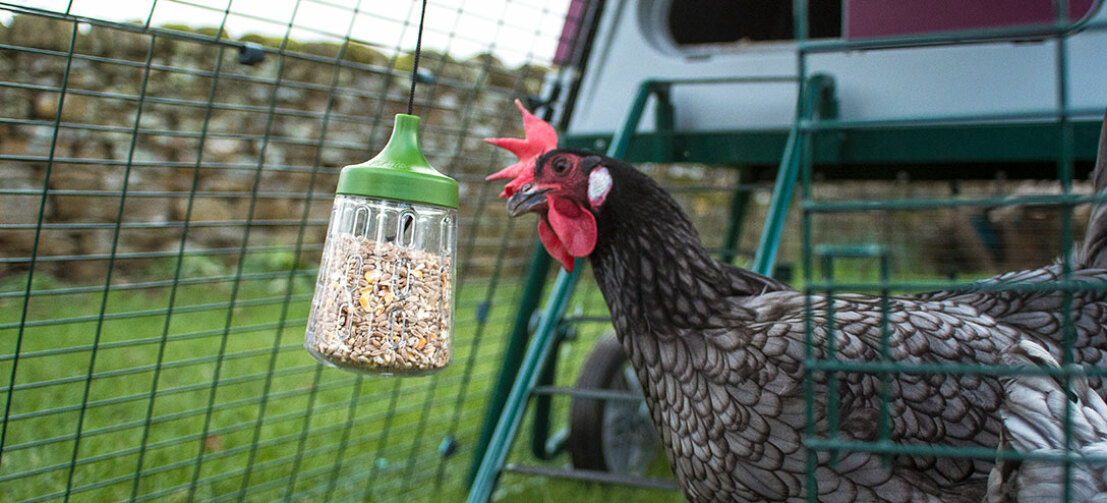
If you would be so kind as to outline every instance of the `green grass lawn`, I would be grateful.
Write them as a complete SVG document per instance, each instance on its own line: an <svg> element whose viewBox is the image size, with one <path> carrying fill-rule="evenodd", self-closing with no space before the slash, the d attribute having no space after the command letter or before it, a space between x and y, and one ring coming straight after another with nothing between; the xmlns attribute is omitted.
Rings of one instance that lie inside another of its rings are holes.
<svg viewBox="0 0 1107 503"><path fill-rule="evenodd" d="M27 326L19 335L26 277L12 277L0 283L0 375L5 386L0 398L11 403L0 469L0 493L13 500L54 501L70 496L75 501L158 500L320 501L354 499L372 501L461 501L487 398L498 373L520 282L516 277L496 283L468 278L458 296L454 363L441 373L419 378L362 377L316 364L301 347L313 280L312 272L291 274L270 262L253 261L236 284L233 269L187 262L177 289L116 281L106 298L101 285L65 285L39 275L27 306ZM624 497L639 501L681 501L677 493L505 474L495 495L502 501L599 501ZM579 341L563 345L555 384L570 387L593 340L609 327L603 324L581 325ZM533 413L529 413L509 457L510 462L568 467L568 455L541 463L528 451ZM588 280L569 305L574 314L604 314L602 299ZM836 280L875 280L873 269L843 265ZM552 416L555 428L565 427L570 400L555 398ZM174 278L172 269L155 267L138 277L147 282ZM653 475L667 476L667 467L660 461ZM487 317L482 324L477 315L487 302ZM6 386L15 364L14 386ZM457 447L447 454L441 447L452 443ZM18 363L12 358L19 342Z"/></svg>
<svg viewBox="0 0 1107 503"><path fill-rule="evenodd" d="M116 282L106 299L101 285L63 285L39 275L27 308L27 327L19 334L26 277L9 278L0 287L0 333L0 373L6 386L15 364L14 387L5 387L0 399L12 401L0 469L0 494L13 501L61 501L68 490L73 501L160 500L318 501L352 499L375 501L461 501L488 394L496 378L519 281L491 285L483 281L469 281L458 295L455 356L452 365L438 374L417 378L362 377L316 364L301 347L313 277L298 274L290 283L288 271L250 269L235 289L233 271L188 269L177 290ZM598 501L625 495L637 501L680 501L678 494L505 474L496 497L504 501ZM585 330L580 343L566 346L557 384L572 385L577 365L601 327ZM527 448L531 413L510 458L512 462L535 463ZM554 401L554 425L564 426L569 401L559 398ZM594 293L578 296L574 309L595 305L600 298ZM490 308L483 327L475 315L486 300ZM457 443L452 455L444 455L439 449L448 438ZM562 454L551 465L566 466L569 458ZM173 277L163 271L142 281ZM202 277L226 279L209 282L191 281ZM11 358L20 339L18 363Z"/></svg>

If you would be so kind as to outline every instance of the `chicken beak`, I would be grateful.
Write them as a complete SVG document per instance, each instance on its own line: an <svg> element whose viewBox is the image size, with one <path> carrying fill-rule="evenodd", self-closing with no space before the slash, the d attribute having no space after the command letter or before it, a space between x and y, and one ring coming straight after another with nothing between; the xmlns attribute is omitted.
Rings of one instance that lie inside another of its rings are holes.
<svg viewBox="0 0 1107 503"><path fill-rule="evenodd" d="M509 198L506 204L508 214L513 217L517 217L527 212L534 211L538 208L547 203L545 195L551 188L537 188L532 184L527 184L522 187Z"/></svg>

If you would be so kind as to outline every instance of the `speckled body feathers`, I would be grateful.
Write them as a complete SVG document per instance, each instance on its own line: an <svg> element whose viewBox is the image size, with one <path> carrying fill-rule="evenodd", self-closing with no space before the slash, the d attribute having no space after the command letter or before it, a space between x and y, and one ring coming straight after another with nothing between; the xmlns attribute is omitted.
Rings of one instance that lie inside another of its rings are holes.
<svg viewBox="0 0 1107 503"><path fill-rule="evenodd" d="M594 273L611 311L615 329L637 373L679 484L690 501L801 501L805 496L803 365L805 357L805 295L771 279L712 260L703 249L694 229L674 201L649 179L624 163L606 160L615 184L606 204L597 214L599 240L591 258ZM964 290L888 298L889 355L892 362L998 364L1001 351L1020 340L1032 340L1056 352L1061 340L1063 293L1047 285L1061 274L1059 265L1006 274ZM893 443L994 448L999 441L1002 388L996 377L974 374L893 373L890 383L889 435ZM819 452L816 474L820 501L981 501L990 460L901 455L885 466L876 454L844 451L832 467L828 453ZM840 361L880 361L882 300L873 296L840 293L831 298L810 297L813 319L812 346L815 358L827 358L827 340L832 326ZM836 375L842 440L875 441L878 433L881 382L878 374L853 372ZM1097 363L1107 357L1107 295L1081 290L1072 299L1078 363ZM815 417L821 437L827 433L827 397L831 387L826 373L815 373ZM1095 283L1107 280L1106 270L1085 267L1074 272L1074 279ZM1018 283L1019 289L995 291L994 285ZM1046 286L1039 290L1024 287L1034 284Z"/></svg>

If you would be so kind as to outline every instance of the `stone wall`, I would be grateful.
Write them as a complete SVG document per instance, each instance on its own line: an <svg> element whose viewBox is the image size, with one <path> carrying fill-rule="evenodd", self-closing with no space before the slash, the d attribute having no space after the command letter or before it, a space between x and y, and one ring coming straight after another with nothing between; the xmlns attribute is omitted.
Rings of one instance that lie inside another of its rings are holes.
<svg viewBox="0 0 1107 503"><path fill-rule="evenodd" d="M310 194L304 240L311 247L321 243L339 167L366 160L388 140L393 114L406 112L411 56L390 57L365 45L288 41L281 52L282 41L255 35L216 43L216 30L169 26L146 32L80 24L69 59L73 23L21 14L0 31L0 77L0 223L0 275L25 271L36 241L36 228L41 214L37 269L66 280L87 281L103 275L119 221L116 267L124 274L150 266L149 256L173 257L179 245L184 223L189 222L186 247L232 263L251 217L249 247L290 246L296 241ZM490 54L462 61L431 52L422 55L415 113L423 118L423 148L432 164L462 181L462 196L472 203L482 176L505 161L479 140L486 136L520 134L511 99L536 94L547 70L536 67L507 68ZM247 41L266 48L265 60L253 65L241 64L238 47ZM497 236L501 227L490 222L473 232ZM463 205L463 218L475 215L477 204Z"/></svg>
<svg viewBox="0 0 1107 503"><path fill-rule="evenodd" d="M72 282L95 282L104 276L112 249L117 251L116 278L148 280L151 266L175 261L184 225L188 221L186 267L198 268L197 275L225 273L235 264L250 220L249 246L258 262L276 267L315 266L340 166L369 159L388 139L392 115L406 111L411 56L391 57L369 46L275 40L253 34L218 43L216 29L167 26L146 32L83 24L73 40L71 23L32 16L17 16L0 31L0 138L0 277L26 272L41 214L36 270ZM531 223L516 224L509 240L502 239L506 219L495 188L480 182L512 159L480 141L487 136L522 135L512 98L537 94L547 69L532 67L507 68L490 54L459 61L430 51L421 60L415 112L423 118L423 148L432 164L462 182L462 255L477 276L489 272L506 242L508 265L521 271L534 238ZM1060 213L1042 208L1006 207L987 211L950 209L928 213L835 215L833 221L818 222L816 238L830 242L883 242L904 251L901 266L917 273L950 275L1035 267L1052 260L1059 251ZM894 182L856 182L819 188L848 200L951 195L947 186ZM679 196L712 246L724 227L730 194ZM963 188L982 196L1055 192L1055 184L1013 187L987 183ZM664 184L732 182L725 171L696 169L696 180L683 180L662 169L653 175ZM760 195L743 238L743 249L755 247L766 202ZM239 48L245 41L267 48L265 60L252 66L239 62ZM784 240L782 262L796 262L799 254L798 216ZM302 227L307 251L296 265L288 262ZM1075 218L1077 238L1086 219L1086 207ZM115 244L115 223L123 224ZM125 180L127 197L120 203Z"/></svg>

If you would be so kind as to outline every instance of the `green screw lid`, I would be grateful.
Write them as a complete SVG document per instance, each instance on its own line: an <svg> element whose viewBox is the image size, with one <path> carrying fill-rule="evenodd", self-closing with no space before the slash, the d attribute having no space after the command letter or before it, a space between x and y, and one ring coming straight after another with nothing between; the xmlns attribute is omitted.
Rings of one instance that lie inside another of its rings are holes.
<svg viewBox="0 0 1107 503"><path fill-rule="evenodd" d="M432 168L420 150L418 128L420 117L397 113L393 132L387 144L378 155L363 163L344 167L340 173L337 188L337 194L365 196L427 204L458 209L458 182Z"/></svg>

